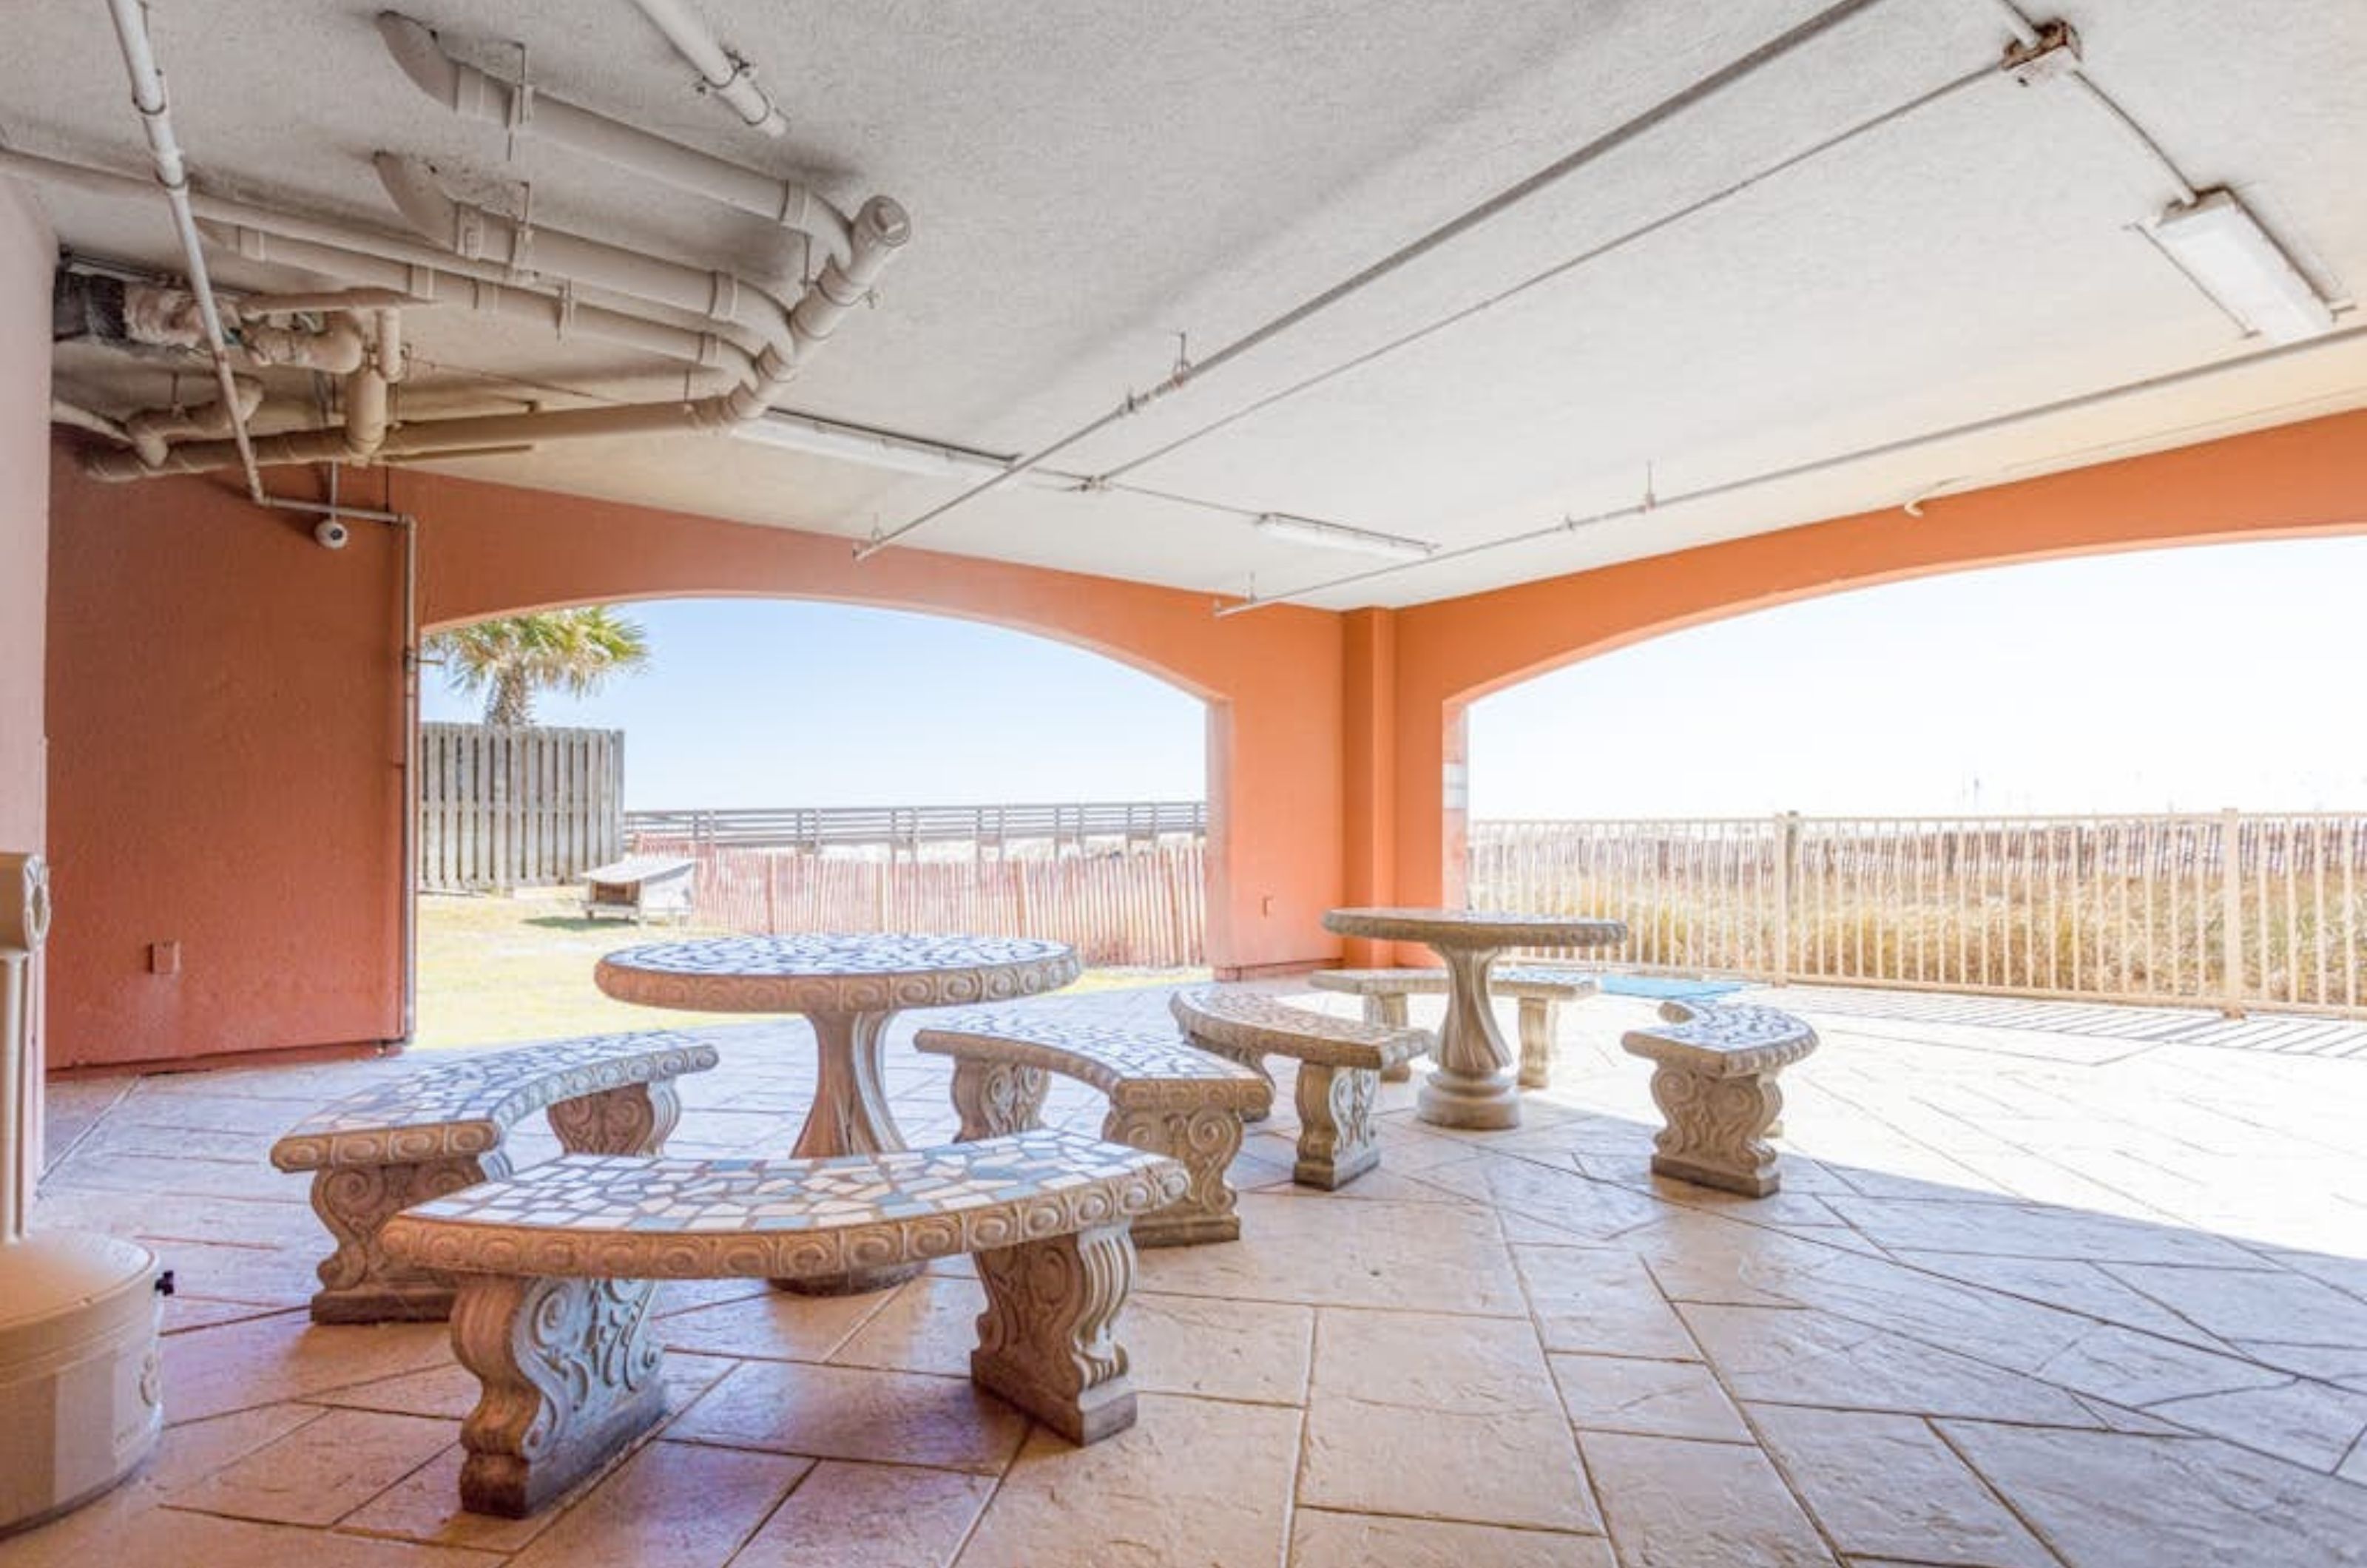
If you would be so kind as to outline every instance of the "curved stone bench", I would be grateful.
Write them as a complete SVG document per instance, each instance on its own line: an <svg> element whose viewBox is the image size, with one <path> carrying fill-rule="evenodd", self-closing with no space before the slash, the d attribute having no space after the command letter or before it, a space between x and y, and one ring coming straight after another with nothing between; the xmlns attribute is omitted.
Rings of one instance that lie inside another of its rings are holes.
<svg viewBox="0 0 2367 1568"><path fill-rule="evenodd" d="M1227 1172L1242 1142L1244 1122L1268 1114L1274 1086L1263 1075L1175 1038L1074 1022L1032 1011L943 1016L914 1036L917 1050L955 1058L951 1099L961 1119L960 1138L973 1140L1025 1131L1038 1125L1050 1072L1079 1079L1108 1096L1111 1107L1101 1132L1104 1139L1178 1159L1190 1174L1190 1189L1176 1203L1136 1218L1131 1235L1138 1248L1238 1239L1240 1225Z"/></svg>
<svg viewBox="0 0 2367 1568"><path fill-rule="evenodd" d="M1297 1009L1258 993L1211 987L1180 990L1171 998L1171 1010L1193 1043L1264 1073L1262 1057L1272 1054L1297 1059L1296 1105L1302 1123L1293 1177L1299 1183L1334 1190L1378 1164L1380 1152L1372 1119L1381 1073L1429 1050L1431 1037L1426 1031L1380 1027Z"/></svg>
<svg viewBox="0 0 2367 1568"><path fill-rule="evenodd" d="M1626 1051L1655 1062L1651 1090L1667 1123L1656 1138L1651 1168L1655 1173L1754 1197L1769 1196L1781 1189L1776 1152L1766 1142L1782 1113L1779 1073L1817 1049L1818 1036L1806 1021L1774 1009L1750 1005L1702 1006L1669 1000L1659 1010L1663 1026L1627 1032L1621 1042Z"/></svg>
<svg viewBox="0 0 2367 1568"><path fill-rule="evenodd" d="M522 1517L583 1478L664 1416L661 1348L650 1326L658 1280L832 1276L974 1252L987 1300L971 1360L972 1379L1079 1444L1127 1428L1136 1416L1126 1354L1112 1334L1135 1273L1129 1221L1182 1197L1188 1177L1174 1160L1067 1132L1041 1130L946 1147L801 1160L698 1160L571 1156L413 1207L388 1222L382 1242L393 1256L459 1280L451 1328L455 1357L480 1379L481 1398L462 1426L461 1506L471 1511Z"/></svg>
<svg viewBox="0 0 2367 1568"><path fill-rule="evenodd" d="M1489 972L1490 995L1513 998L1518 1004L1519 1087L1549 1088L1552 1051L1557 1035L1559 1005L1594 995L1599 986L1594 978L1569 971L1526 965L1500 965ZM1447 995L1447 972L1444 968L1322 970L1307 976L1314 989L1363 998L1365 1022L1399 1029L1407 1025L1407 998L1413 995ZM1409 1063L1383 1075L1389 1082L1410 1076Z"/></svg>
<svg viewBox="0 0 2367 1568"><path fill-rule="evenodd" d="M274 1144L270 1161L284 1172L314 1172L311 1201L336 1245L317 1270L323 1285L310 1303L312 1320L325 1325L441 1319L449 1313L454 1294L452 1280L389 1258L379 1244L384 1223L410 1205L511 1171L502 1146L511 1125L540 1110L567 1151L592 1154L657 1154L680 1116L674 1077L713 1068L719 1059L714 1046L669 1031L565 1040L476 1055L423 1068L352 1094L300 1122Z"/></svg>

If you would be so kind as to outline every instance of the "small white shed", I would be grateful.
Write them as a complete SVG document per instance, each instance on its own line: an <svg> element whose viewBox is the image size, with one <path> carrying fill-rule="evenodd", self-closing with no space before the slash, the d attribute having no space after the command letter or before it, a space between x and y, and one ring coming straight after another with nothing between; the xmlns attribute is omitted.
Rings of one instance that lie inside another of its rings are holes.
<svg viewBox="0 0 2367 1568"><path fill-rule="evenodd" d="M692 916L695 861L687 858L659 856L630 856L582 874L585 888L582 910L587 919L613 916L639 921L666 916L684 923Z"/></svg>

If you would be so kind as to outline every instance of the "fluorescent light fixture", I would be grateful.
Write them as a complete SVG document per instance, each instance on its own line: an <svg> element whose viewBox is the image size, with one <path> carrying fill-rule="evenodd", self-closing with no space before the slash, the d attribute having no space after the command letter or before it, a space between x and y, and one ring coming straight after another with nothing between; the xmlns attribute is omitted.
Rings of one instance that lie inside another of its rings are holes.
<svg viewBox="0 0 2367 1568"><path fill-rule="evenodd" d="M993 455L805 415L774 412L733 427L734 436L751 442L877 468L940 479L967 479L1003 472L1010 463Z"/></svg>
<svg viewBox="0 0 2367 1568"><path fill-rule="evenodd" d="M1435 553L1439 547L1433 543L1286 513L1264 513L1252 519L1254 527L1274 537L1320 547L1398 558L1421 558Z"/></svg>
<svg viewBox="0 0 2367 1568"><path fill-rule="evenodd" d="M2172 205L2149 230L2154 239L2188 277L2248 330L2275 343L2293 343L2322 334L2334 327L2333 309L2232 191L2219 188L2201 193L2193 202Z"/></svg>

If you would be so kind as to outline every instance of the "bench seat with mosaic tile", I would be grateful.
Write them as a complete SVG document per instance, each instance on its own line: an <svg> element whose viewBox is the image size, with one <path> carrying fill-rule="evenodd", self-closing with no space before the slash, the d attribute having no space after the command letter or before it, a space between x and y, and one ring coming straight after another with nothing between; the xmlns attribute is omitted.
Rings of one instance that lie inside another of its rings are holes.
<svg viewBox="0 0 2367 1568"><path fill-rule="evenodd" d="M1101 1133L1109 1141L1175 1157L1190 1171L1191 1188L1176 1203L1136 1218L1132 1236L1138 1247L1237 1240L1240 1224L1226 1171L1241 1146L1244 1119L1263 1119L1272 1106L1272 1081L1240 1063L1203 1051L1175 1036L1068 1021L1037 1010L1009 1010L942 1016L914 1036L917 1050L955 1058L952 1095L965 1141L1025 1131L1039 1124L1050 1072L1078 1079L1106 1095L1111 1104Z"/></svg>
<svg viewBox="0 0 2367 1568"><path fill-rule="evenodd" d="M570 1156L411 1208L388 1223L383 1242L392 1254L459 1280L450 1327L456 1358L480 1379L482 1398L462 1426L461 1506L470 1511L521 1517L590 1474L664 1416L662 1350L650 1322L657 1280L737 1278L795 1281L973 1253L986 1298L970 1376L1073 1442L1091 1443L1132 1425L1136 1404L1116 1327L1135 1272L1131 1220L1179 1200L1189 1180L1183 1166L1164 1156L1060 1130L1039 1130L935 1148L778 1161Z"/></svg>
<svg viewBox="0 0 2367 1568"><path fill-rule="evenodd" d="M1650 1091L1666 1122L1656 1139L1650 1168L1657 1174L1754 1197L1768 1197L1780 1190L1779 1158L1766 1139L1778 1134L1783 1100L1778 1080L1782 1069L1811 1055L1819 1039L1807 1021L1775 1009L1750 1005L1702 1006L1671 999L1659 1008L1661 1024L1625 1033L1624 1050L1655 1062Z"/></svg>
<svg viewBox="0 0 2367 1568"><path fill-rule="evenodd" d="M383 1224L406 1206L510 1173L504 1144L510 1127L540 1110L566 1151L583 1154L657 1155L679 1117L674 1077L712 1068L719 1060L714 1046L674 1031L560 1040L469 1055L377 1083L323 1109L277 1140L269 1157L284 1172L312 1172L311 1202L336 1246L317 1269L323 1285L311 1301L311 1318L325 1325L437 1320L449 1314L455 1291L449 1279L387 1257L379 1243Z"/></svg>
<svg viewBox="0 0 2367 1568"><path fill-rule="evenodd" d="M1314 1012L1250 991L1211 986L1175 992L1170 1010L1194 1044L1263 1072L1263 1057L1273 1054L1298 1060L1295 1102L1301 1122L1293 1178L1297 1183L1334 1190L1378 1164L1380 1154L1373 1115L1381 1074L1426 1052L1432 1043L1428 1031L1377 1026Z"/></svg>
<svg viewBox="0 0 2367 1568"><path fill-rule="evenodd" d="M1552 1050L1557 1034L1559 1005L1594 995L1599 987L1595 978L1571 970L1532 965L1499 965L1489 972L1489 987L1492 996L1510 998L1518 1003L1519 1087L1530 1089L1549 1088ZM1307 981L1315 989L1361 997L1366 1023L1405 1028L1409 996L1448 995L1448 974L1444 968L1328 969L1309 974ZM1410 1062L1383 1075L1392 1081L1410 1076Z"/></svg>

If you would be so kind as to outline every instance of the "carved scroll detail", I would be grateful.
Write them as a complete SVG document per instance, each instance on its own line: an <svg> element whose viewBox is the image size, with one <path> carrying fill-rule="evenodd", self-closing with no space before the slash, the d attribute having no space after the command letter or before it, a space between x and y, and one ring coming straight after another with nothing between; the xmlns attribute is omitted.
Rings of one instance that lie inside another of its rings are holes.
<svg viewBox="0 0 2367 1568"><path fill-rule="evenodd" d="M980 1251L976 1258L988 1305L978 1320L979 1343L971 1360L973 1381L1022 1408L1074 1443L1090 1443L1132 1426L1136 1412L1126 1353L1113 1333L1134 1278L1135 1252L1127 1224L1120 1223L1009 1247Z"/></svg>

